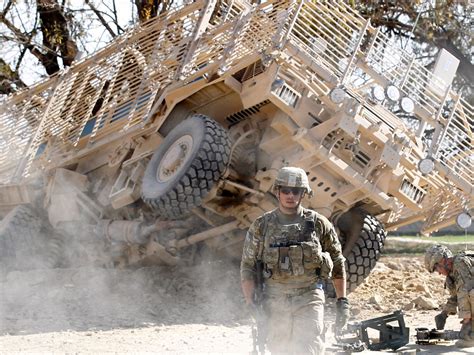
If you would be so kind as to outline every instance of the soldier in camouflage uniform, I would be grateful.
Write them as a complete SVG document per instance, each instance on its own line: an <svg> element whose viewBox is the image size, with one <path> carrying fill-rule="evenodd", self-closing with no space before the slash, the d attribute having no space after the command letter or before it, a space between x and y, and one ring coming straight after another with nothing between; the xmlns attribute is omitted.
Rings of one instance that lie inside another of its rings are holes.
<svg viewBox="0 0 474 355"><path fill-rule="evenodd" d="M443 309L443 311L435 317L437 329L443 329L448 315L457 313L456 308L458 309L462 324L460 332L460 340L455 344L459 347L474 347L474 253L468 252L462 252L455 255L446 247L441 245L435 245L428 248L425 255L425 267L430 272L436 271L441 274L446 276L446 285L451 295Z"/></svg>
<svg viewBox="0 0 474 355"><path fill-rule="evenodd" d="M274 184L273 189L279 200L279 207L257 218L250 227L245 240L241 264L241 282L246 303L252 306L255 287L257 261L263 262L264 309L267 317L267 348L273 353L290 353L324 354L324 343L322 339L323 325L323 306L325 300L321 280L332 277L338 299L336 305L336 323L341 330L349 318L349 305L346 297L345 260L342 254L341 246L333 226L328 219L312 210L303 208L300 204L305 193L311 193L306 173L300 168L285 167L280 170Z"/></svg>

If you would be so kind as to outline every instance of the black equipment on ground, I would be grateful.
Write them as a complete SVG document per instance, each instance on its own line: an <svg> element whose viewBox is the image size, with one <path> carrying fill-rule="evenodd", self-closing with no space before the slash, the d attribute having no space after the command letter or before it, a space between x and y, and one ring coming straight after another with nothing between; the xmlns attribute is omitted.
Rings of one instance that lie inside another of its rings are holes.
<svg viewBox="0 0 474 355"><path fill-rule="evenodd" d="M367 349L375 351L386 349L390 349L395 350L409 343L409 328L406 327L402 311L398 310L389 315L375 318L356 323L348 324L347 329L340 336L336 336L337 342L335 346L344 350L353 352L362 351ZM374 332L379 337L375 337L369 334L369 330ZM389 323L395 323L393 325Z"/></svg>
<svg viewBox="0 0 474 355"><path fill-rule="evenodd" d="M433 329L429 330L428 328L416 328L416 337L417 339L415 343L425 345L434 344L439 342L455 340L460 339L459 335L460 331L446 330L439 330Z"/></svg>

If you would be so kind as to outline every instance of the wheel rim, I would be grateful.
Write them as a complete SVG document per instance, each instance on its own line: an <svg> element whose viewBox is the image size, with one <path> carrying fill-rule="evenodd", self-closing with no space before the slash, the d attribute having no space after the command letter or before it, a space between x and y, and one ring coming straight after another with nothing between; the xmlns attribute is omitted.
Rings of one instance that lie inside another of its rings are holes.
<svg viewBox="0 0 474 355"><path fill-rule="evenodd" d="M157 181L162 182L166 182L175 177L188 160L190 157L192 151L193 139L191 135L186 135L181 137L172 144L166 152L163 157L159 165L157 170L156 177Z"/></svg>

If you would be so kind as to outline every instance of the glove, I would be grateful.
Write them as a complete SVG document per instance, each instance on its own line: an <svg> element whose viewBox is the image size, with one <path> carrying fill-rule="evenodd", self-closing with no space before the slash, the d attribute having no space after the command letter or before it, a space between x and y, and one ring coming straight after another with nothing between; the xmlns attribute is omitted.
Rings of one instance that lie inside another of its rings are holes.
<svg viewBox="0 0 474 355"><path fill-rule="evenodd" d="M445 326L448 315L447 312L444 311L435 316L435 321L437 331L438 330L443 330Z"/></svg>
<svg viewBox="0 0 474 355"><path fill-rule="evenodd" d="M349 319L350 315L349 304L348 299L344 297L341 297L337 299L336 304L336 319L335 323L336 329L340 331L341 330L345 327Z"/></svg>

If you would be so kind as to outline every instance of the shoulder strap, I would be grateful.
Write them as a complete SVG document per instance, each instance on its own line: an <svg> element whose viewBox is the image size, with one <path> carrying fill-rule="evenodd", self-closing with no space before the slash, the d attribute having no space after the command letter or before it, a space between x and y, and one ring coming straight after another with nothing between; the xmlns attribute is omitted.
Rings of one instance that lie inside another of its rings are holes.
<svg viewBox="0 0 474 355"><path fill-rule="evenodd" d="M319 214L315 211L309 209L305 209L304 212L305 216L305 220L314 220L312 221L316 222L318 215Z"/></svg>
<svg viewBox="0 0 474 355"><path fill-rule="evenodd" d="M303 208L303 224L302 228L303 228L302 232L300 235L301 241L303 241L312 233L316 230L316 223L317 221L316 216L316 212L312 210L305 208Z"/></svg>

